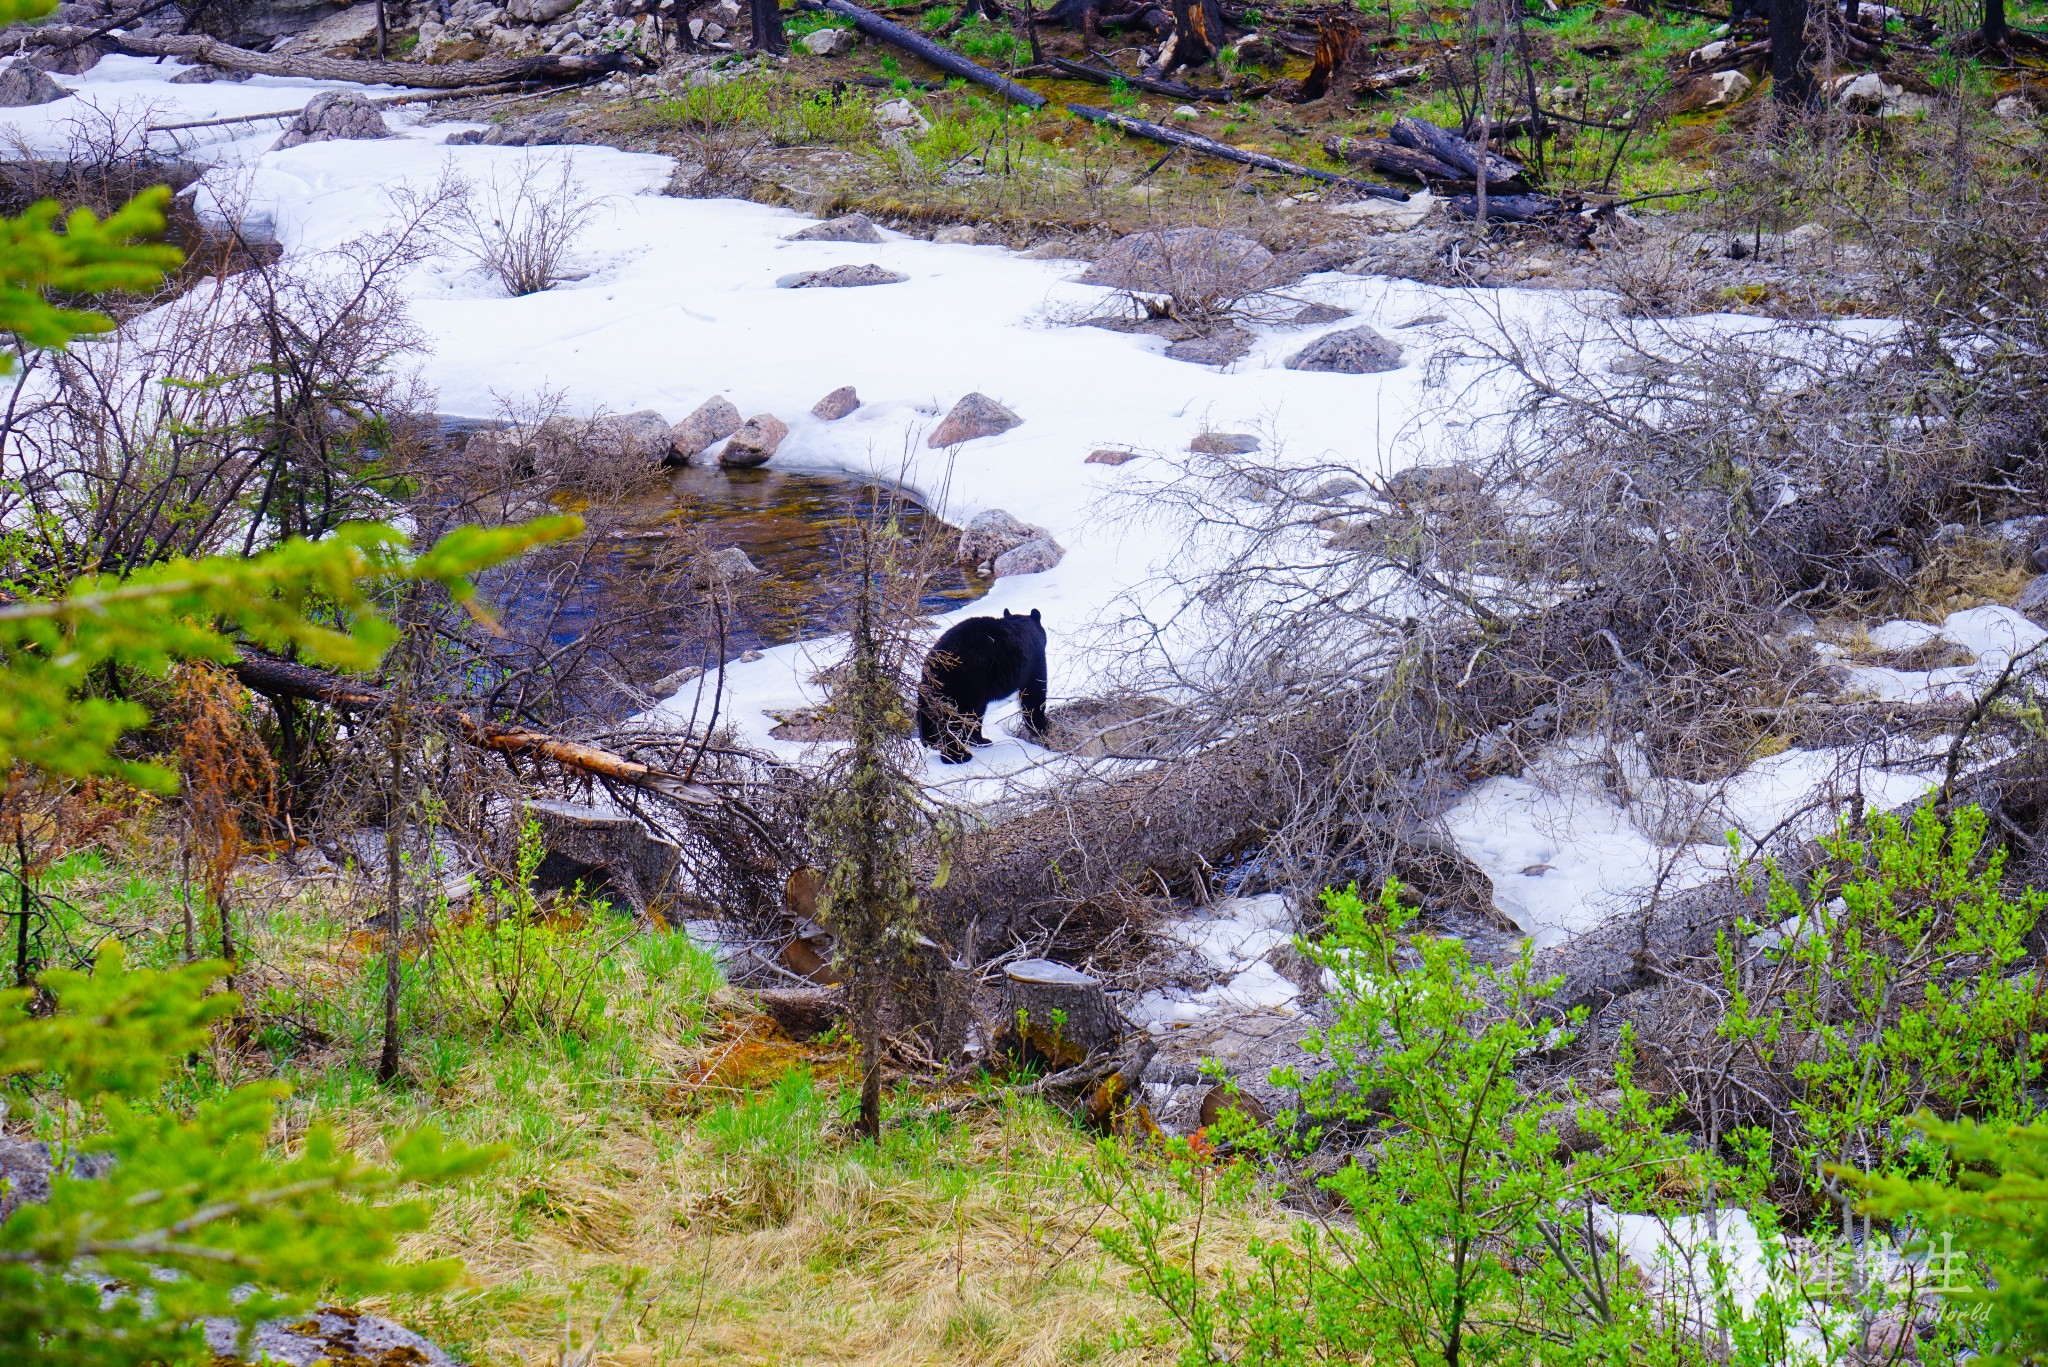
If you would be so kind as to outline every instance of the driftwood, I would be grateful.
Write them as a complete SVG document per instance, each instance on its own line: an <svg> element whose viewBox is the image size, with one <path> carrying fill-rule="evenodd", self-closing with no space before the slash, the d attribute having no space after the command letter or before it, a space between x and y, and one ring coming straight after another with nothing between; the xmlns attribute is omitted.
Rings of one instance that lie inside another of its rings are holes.
<svg viewBox="0 0 2048 1367"><path fill-rule="evenodd" d="M1048 59L1050 65L1069 75L1104 85L1120 81L1133 88L1171 98L1207 102L1229 102L1239 98L1238 93L1224 88L1196 87L1180 82L1157 79L1140 75L1127 75L1121 71L1105 70L1063 58L1053 57Z"/></svg>
<svg viewBox="0 0 2048 1367"><path fill-rule="evenodd" d="M801 7L832 13L851 20L858 31L872 38L899 48L942 70L989 89L1026 108L1037 109L1048 103L1044 97L937 44L917 33L873 14L848 0L807 0Z"/></svg>
<svg viewBox="0 0 2048 1367"><path fill-rule="evenodd" d="M1304 177L1370 196L1404 202L1409 198L1408 192L1389 186L1360 180L1303 166L1259 153L1238 148L1198 135L1106 110L1069 103L1067 111L1091 122L1107 124L1132 134L1220 159L1292 176Z"/></svg>
<svg viewBox="0 0 2048 1367"><path fill-rule="evenodd" d="M441 89L504 84L508 82L582 82L630 67L633 59L623 54L605 58L546 56L429 64L342 59L304 54L259 53L236 47L204 35L173 35L150 37L113 33L100 38L128 55L190 57L216 67L268 75L355 83ZM90 39L96 31L77 26L53 25L25 30L18 37L24 46L69 46Z"/></svg>
<svg viewBox="0 0 2048 1367"><path fill-rule="evenodd" d="M647 791L687 804L738 809L733 801L708 786L594 746L527 728L490 721L445 704L420 701L410 704L414 711L433 719L469 745L511 756L544 760L607 781ZM231 667L244 686L264 695L294 697L352 709L379 709L395 704L390 691L246 648Z"/></svg>

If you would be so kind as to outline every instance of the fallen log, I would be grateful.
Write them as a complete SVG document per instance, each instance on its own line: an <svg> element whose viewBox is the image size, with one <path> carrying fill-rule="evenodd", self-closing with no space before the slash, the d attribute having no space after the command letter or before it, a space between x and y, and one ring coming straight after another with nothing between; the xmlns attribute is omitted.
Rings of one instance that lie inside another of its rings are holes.
<svg viewBox="0 0 2048 1367"><path fill-rule="evenodd" d="M434 719L467 744L510 756L540 759L605 780L654 793L690 805L739 809L734 802L710 787L598 747L527 728L490 721L446 704L418 701L409 705L414 711ZM270 697L287 696L353 709L379 709L395 704L390 691L244 647L231 668L247 688Z"/></svg>
<svg viewBox="0 0 2048 1367"><path fill-rule="evenodd" d="M100 38L128 56L191 57L211 66L263 75L427 89L446 89L520 82L583 82L631 67L635 61L624 53L601 58L566 56L491 59L435 64L340 59L307 54L260 53L236 47L202 34L148 37L111 32ZM86 40L94 31L65 24L24 30L18 35L21 46L66 46Z"/></svg>
<svg viewBox="0 0 2048 1367"><path fill-rule="evenodd" d="M832 13L851 20L858 31L872 38L899 48L944 71L989 89L1026 108L1039 109L1047 103L1046 98L908 29L875 15L848 0L802 0L799 8Z"/></svg>
<svg viewBox="0 0 2048 1367"><path fill-rule="evenodd" d="M1569 205L1555 197L1529 194L1496 194L1488 196L1487 215L1490 221L1532 223L1546 222L1566 217L1573 212ZM1477 194L1452 196L1447 202L1447 211L1452 218L1475 219L1478 214Z"/></svg>
<svg viewBox="0 0 2048 1367"><path fill-rule="evenodd" d="M1477 146L1462 136L1423 120L1404 117L1395 119L1391 132L1392 140L1398 144L1427 154L1440 162L1456 167L1468 178L1476 180L1480 174L1480 154ZM1524 169L1488 149L1486 177L1489 187L1520 182L1525 178Z"/></svg>
<svg viewBox="0 0 2048 1367"><path fill-rule="evenodd" d="M1069 103L1067 111L1088 121L1106 124L1141 137L1235 163L1314 180L1375 197L1403 202L1409 199L1409 192L1394 187L1360 180L1303 166L1259 153L1238 148L1198 135L1106 110Z"/></svg>
<svg viewBox="0 0 2048 1367"><path fill-rule="evenodd" d="M1366 164L1385 174L1405 177L1425 183L1470 182L1472 178L1462 171L1428 154L1384 139L1335 136L1325 140L1323 149L1333 160Z"/></svg>
<svg viewBox="0 0 2048 1367"><path fill-rule="evenodd" d="M1121 81L1132 88L1171 98L1208 102L1229 102L1238 98L1237 92L1222 88L1195 87L1180 82L1156 79L1139 75L1127 75L1119 71L1107 71L1081 63L1052 56L1047 62L1067 74L1103 85Z"/></svg>
<svg viewBox="0 0 2048 1367"><path fill-rule="evenodd" d="M425 103L511 92L532 83L526 82L507 82L496 86L467 87L370 98L369 103L378 107ZM286 110L164 124L150 124L143 129L147 133L163 133L297 118L303 111L301 107Z"/></svg>

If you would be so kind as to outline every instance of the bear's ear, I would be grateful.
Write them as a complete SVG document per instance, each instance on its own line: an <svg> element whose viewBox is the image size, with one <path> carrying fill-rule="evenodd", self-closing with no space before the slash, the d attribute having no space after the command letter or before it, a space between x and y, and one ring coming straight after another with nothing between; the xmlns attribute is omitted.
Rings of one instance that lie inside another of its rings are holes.
<svg viewBox="0 0 2048 1367"><path fill-rule="evenodd" d="M1041 620L1039 609L1033 608L1030 614L1032 621L1037 622Z"/></svg>

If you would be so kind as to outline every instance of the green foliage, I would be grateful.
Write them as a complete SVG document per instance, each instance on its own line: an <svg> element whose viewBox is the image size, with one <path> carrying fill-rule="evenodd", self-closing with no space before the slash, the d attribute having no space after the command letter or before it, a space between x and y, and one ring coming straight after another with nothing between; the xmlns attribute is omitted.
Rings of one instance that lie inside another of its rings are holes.
<svg viewBox="0 0 2048 1367"><path fill-rule="evenodd" d="M613 956L632 935L630 923L618 921L601 908L587 915L549 915L530 891L533 875L546 853L539 821L530 818L521 829L514 877L494 885L462 922L443 933L437 943L439 982L461 1025L512 1035L557 1032L589 1034L620 975Z"/></svg>
<svg viewBox="0 0 2048 1367"><path fill-rule="evenodd" d="M2048 1125L1948 1123L1924 1114L1918 1124L1926 1139L1944 1147L1956 1174L1952 1180L1848 1172L1843 1175L1866 1194L1866 1211L1906 1223L1920 1235L1915 1244L1926 1256L1936 1287L1946 1291L1950 1301L1983 1316L1978 1338L1986 1353L1975 1360L1989 1367L2048 1363Z"/></svg>
<svg viewBox="0 0 2048 1367"><path fill-rule="evenodd" d="M2048 1005L2033 974L2019 972L2048 896L2032 889L2010 899L2003 890L2004 852L1986 849L1987 816L1976 806L1961 807L1948 819L1924 805L1907 820L1880 814L1862 836L1847 823L1822 843L1829 858L1801 887L1770 870L1765 963L1742 971L1733 939L1719 943L1729 1007L1718 1027L1722 1037L1796 1085L1790 1104L1796 1123L1780 1128L1781 1170L1812 1175L1823 1161L1880 1169L1906 1155L1909 1137L1899 1122L1923 1107L2005 1121L2025 1121L2035 1110L2027 1095L2048 1060Z"/></svg>
<svg viewBox="0 0 2048 1367"><path fill-rule="evenodd" d="M31 346L57 349L76 336L107 332L114 324L102 314L57 306L48 299L50 291L76 295L154 288L183 258L175 248L143 241L163 232L167 189L150 189L103 220L82 207L65 216L56 201L37 201L16 218L0 218L0 330L18 337ZM0 375L13 373L13 358L0 359ZM0 15L19 5L20 0L0 0Z"/></svg>
<svg viewBox="0 0 2048 1367"><path fill-rule="evenodd" d="M237 1008L235 996L207 993L225 966L212 963L130 973L117 941L108 943L93 974L51 972L42 981L57 1007L49 1016L30 1015L31 991L0 993L0 1074L41 1076L66 1100L48 1201L22 1205L0 1228L0 1360L100 1365L205 1361L198 1317L226 1317L243 1325L303 1310L335 1284L363 1292L436 1289L459 1271L449 1263L393 1264L396 1236L424 1227L425 1209L417 1203L364 1201L404 1185L453 1181L491 1160L488 1151L446 1146L429 1131L396 1142L388 1169L364 1165L317 1127L286 1157L268 1147L280 1086L256 1083L204 1101L187 1117L157 1109L158 1090L180 1057L204 1046L212 1023ZM81 1159L104 1174L95 1178L70 1175ZM102 1283L118 1288L102 1306Z"/></svg>
<svg viewBox="0 0 2048 1367"><path fill-rule="evenodd" d="M1292 1238L1249 1245L1250 1270L1227 1267L1207 1286L1189 1235L1207 1204L1243 1190L1245 1179L1179 1154L1168 1165L1169 1187L1151 1190L1113 1175L1102 1191L1126 1216L1126 1228L1104 1235L1109 1251L1136 1269L1188 1335L1182 1361L1287 1364L1330 1360L1454 1364L1464 1361L1608 1362L1643 1353L1657 1330L1616 1244L1599 1236L1596 1204L1632 1210L1656 1205L1658 1179L1684 1170L1693 1159L1624 1070L1618 1106L1595 1108L1580 1094L1533 1095L1515 1076L1517 1062L1565 1043L1576 1020L1558 1021L1542 1007L1553 986L1531 980L1528 952L1507 971L1476 964L1459 941L1405 931L1410 917L1390 884L1375 905L1350 892L1327 894L1328 938L1302 949L1337 978L1338 1020L1304 1045L1330 1065L1308 1077L1283 1071L1274 1082L1299 1088L1307 1117L1279 1117L1279 1133L1334 1123L1376 1128L1373 1162L1349 1164L1321 1184L1347 1202L1355 1227L1298 1224ZM1563 1151L1557 1130L1567 1111L1593 1142L1578 1154ZM1242 1147L1258 1136L1226 1134Z"/></svg>

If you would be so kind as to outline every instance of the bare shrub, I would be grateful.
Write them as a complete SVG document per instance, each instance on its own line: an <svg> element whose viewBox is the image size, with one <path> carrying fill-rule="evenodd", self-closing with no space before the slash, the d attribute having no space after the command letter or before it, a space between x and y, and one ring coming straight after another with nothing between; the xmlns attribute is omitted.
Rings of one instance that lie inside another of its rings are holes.
<svg viewBox="0 0 2048 1367"><path fill-rule="evenodd" d="M570 263L576 244L595 217L600 201L592 198L567 159L523 156L512 175L473 182L449 173L445 179L449 216L444 238L514 297L542 292L570 277ZM553 176L548 175L548 161L553 160Z"/></svg>

